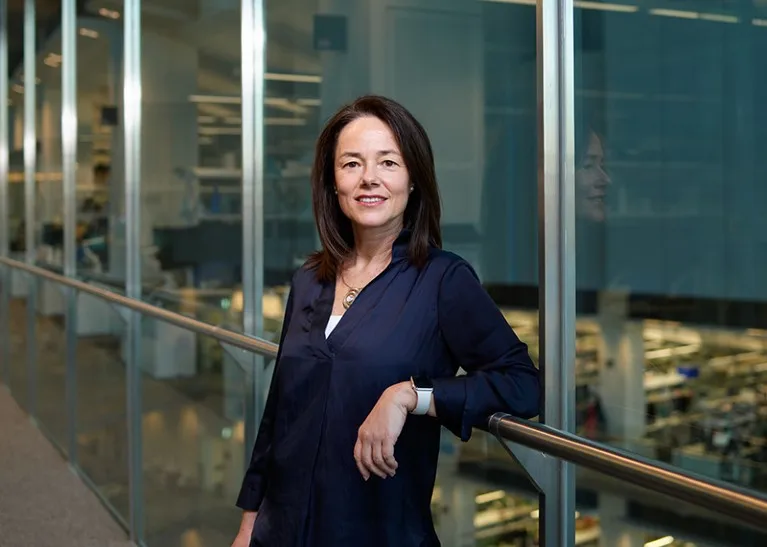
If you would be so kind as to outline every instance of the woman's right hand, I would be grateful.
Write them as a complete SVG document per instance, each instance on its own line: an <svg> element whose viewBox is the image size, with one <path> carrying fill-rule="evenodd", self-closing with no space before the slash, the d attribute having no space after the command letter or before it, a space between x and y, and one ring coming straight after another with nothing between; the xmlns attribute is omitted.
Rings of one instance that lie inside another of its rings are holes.
<svg viewBox="0 0 767 547"><path fill-rule="evenodd" d="M254 511L244 511L242 517L239 531L232 544L231 547L249 547L250 545L253 527L258 513Z"/></svg>

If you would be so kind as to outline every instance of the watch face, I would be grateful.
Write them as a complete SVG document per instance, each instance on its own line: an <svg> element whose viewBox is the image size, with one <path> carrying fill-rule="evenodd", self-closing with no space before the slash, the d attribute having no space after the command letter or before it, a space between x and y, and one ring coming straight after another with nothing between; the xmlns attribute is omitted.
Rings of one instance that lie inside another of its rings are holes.
<svg viewBox="0 0 767 547"><path fill-rule="evenodd" d="M427 377L421 376L413 377L413 383L416 389L433 389L433 383L431 379Z"/></svg>

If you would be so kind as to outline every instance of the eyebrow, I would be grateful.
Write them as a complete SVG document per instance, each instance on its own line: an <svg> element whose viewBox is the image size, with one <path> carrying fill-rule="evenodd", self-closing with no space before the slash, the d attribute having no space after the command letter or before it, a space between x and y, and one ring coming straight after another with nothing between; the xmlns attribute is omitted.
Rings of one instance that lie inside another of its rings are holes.
<svg viewBox="0 0 767 547"><path fill-rule="evenodd" d="M359 159L363 159L363 155L361 153L350 151L346 151L340 154L339 158L346 157L351 157ZM386 149L388 150L382 150L377 152L377 156L381 157L387 155L400 155L399 151L393 150Z"/></svg>

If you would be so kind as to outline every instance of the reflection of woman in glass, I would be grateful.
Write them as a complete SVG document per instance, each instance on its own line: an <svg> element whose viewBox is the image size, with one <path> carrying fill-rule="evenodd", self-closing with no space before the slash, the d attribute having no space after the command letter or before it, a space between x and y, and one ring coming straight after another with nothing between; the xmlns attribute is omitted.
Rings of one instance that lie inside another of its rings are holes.
<svg viewBox="0 0 767 547"><path fill-rule="evenodd" d="M612 181L606 171L603 134L598 131L591 125L585 125L576 139L576 162L575 183L577 256L576 261L576 283L579 290L602 290L605 285L605 230L607 190Z"/></svg>
<svg viewBox="0 0 767 547"><path fill-rule="evenodd" d="M576 216L595 222L605 222L605 199L608 185L612 184L611 180L605 169L604 161L605 157L602 138L594 129L589 129L581 140L580 146L576 143L576 150L580 152L576 157L576 171L575 175L576 191Z"/></svg>

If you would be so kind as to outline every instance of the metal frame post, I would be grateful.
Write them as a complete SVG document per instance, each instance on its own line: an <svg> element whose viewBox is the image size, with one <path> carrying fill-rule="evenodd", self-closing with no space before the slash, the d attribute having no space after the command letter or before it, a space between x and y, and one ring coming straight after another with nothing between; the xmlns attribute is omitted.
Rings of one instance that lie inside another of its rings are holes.
<svg viewBox="0 0 767 547"><path fill-rule="evenodd" d="M36 113L37 92L36 61L36 21L35 0L24 0L24 51L23 55L24 119L23 158L24 168L25 222L25 262L30 265L34 265L36 258L36 178L37 156ZM37 384L38 378L37 355L37 293L38 279L28 275L27 280L28 289L26 318L27 322L27 411L33 419L37 417Z"/></svg>
<svg viewBox="0 0 767 547"><path fill-rule="evenodd" d="M243 262L244 334L261 337L263 333L263 305L264 265L263 261L264 227L263 222L264 148L264 80L266 69L266 24L264 10L264 0L242 0L241 6L242 148L242 194ZM251 358L252 365L246 370L245 419L245 461L247 466L265 404L264 398L266 375L263 357L253 354Z"/></svg>
<svg viewBox="0 0 767 547"><path fill-rule="evenodd" d="M126 255L126 297L141 301L141 135L142 113L141 46L141 0L124 0L123 57L123 109L125 196ZM130 537L136 544L142 544L144 531L143 497L142 399L140 361L142 346L142 315L132 309L128 314L127 333L126 389L129 457L129 485L130 497L129 508Z"/></svg>
<svg viewBox="0 0 767 547"><path fill-rule="evenodd" d="M8 9L7 0L0 0L0 256L8 258L9 248L9 216L8 191L9 157L8 97L8 50L7 46L8 24ZM6 386L10 387L10 295L11 271L6 267L0 267L0 373Z"/></svg>
<svg viewBox="0 0 767 547"><path fill-rule="evenodd" d="M77 33L76 0L63 0L61 29L62 41L62 62L61 67L62 89L62 126L61 130L62 150L63 204L64 232L64 275L71 278L76 277L76 179L77 157L77 64L76 39ZM71 464L77 465L77 372L76 366L77 322L77 292L71 288L66 288L65 317L66 343L66 395L68 430L68 453Z"/></svg>
<svg viewBox="0 0 767 547"><path fill-rule="evenodd" d="M541 364L544 383L542 422L567 432L574 431L575 405L575 318L574 125L573 0L540 0L537 4L537 34L538 148L539 258L541 353ZM541 545L547 547L573 545L575 536L575 477L573 465L560 459L548 458L548 475L552 478L550 487L541 493Z"/></svg>

